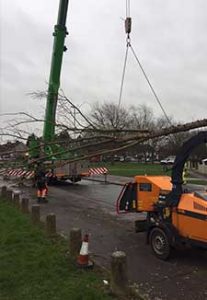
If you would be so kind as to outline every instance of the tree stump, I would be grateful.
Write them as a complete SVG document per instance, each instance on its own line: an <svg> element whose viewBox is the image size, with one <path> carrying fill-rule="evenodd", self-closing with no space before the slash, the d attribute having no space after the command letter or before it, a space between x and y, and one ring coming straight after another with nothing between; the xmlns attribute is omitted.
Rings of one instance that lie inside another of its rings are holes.
<svg viewBox="0 0 207 300"><path fill-rule="evenodd" d="M69 251L72 258L77 258L78 254L79 255L82 242L82 236L81 229L77 228L72 228L70 232L69 241Z"/></svg>
<svg viewBox="0 0 207 300"><path fill-rule="evenodd" d="M52 213L48 215L47 214L46 221L46 229L48 236L55 236L56 234L56 215Z"/></svg>
<svg viewBox="0 0 207 300"><path fill-rule="evenodd" d="M126 293L128 288L127 266L127 258L125 252L121 251L117 251L112 254L111 265L111 292L117 295L122 295Z"/></svg>
<svg viewBox="0 0 207 300"><path fill-rule="evenodd" d="M1 196L2 198L6 198L7 194L7 186L2 186L1 191Z"/></svg>
<svg viewBox="0 0 207 300"><path fill-rule="evenodd" d="M32 217L32 221L35 225L36 224L40 223L40 205L36 204L35 204L33 205L32 206L32 211L31 209Z"/></svg>
<svg viewBox="0 0 207 300"><path fill-rule="evenodd" d="M13 199L13 191L9 189L7 189L6 196L6 200L11 203L12 203Z"/></svg>
<svg viewBox="0 0 207 300"><path fill-rule="evenodd" d="M29 199L27 198L22 198L21 205L21 211L26 214L30 213L29 212Z"/></svg>
<svg viewBox="0 0 207 300"><path fill-rule="evenodd" d="M13 194L13 202L16 208L17 207L19 210L20 206L20 194L21 193L17 192Z"/></svg>

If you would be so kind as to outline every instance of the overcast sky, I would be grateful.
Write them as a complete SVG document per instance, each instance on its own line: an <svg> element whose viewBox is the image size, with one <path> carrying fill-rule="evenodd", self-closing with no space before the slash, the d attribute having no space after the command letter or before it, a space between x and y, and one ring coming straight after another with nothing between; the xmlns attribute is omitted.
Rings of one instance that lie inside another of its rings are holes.
<svg viewBox="0 0 207 300"><path fill-rule="evenodd" d="M207 105L207 32L207 0L131 0L132 34L131 33L132 44L166 110L168 115L173 115L175 120L185 122L206 117ZM86 103L82 105L87 109L87 103L110 101L118 101L122 69L125 50L125 36L123 20L125 16L125 0L70 0L67 21L68 34L66 42L68 50L64 55L61 82L61 86L65 93L69 97L77 104ZM0 61L1 65L0 82L0 113L23 111L39 114L40 101L31 100L27 93L33 91L46 89L49 75L53 39L52 35L53 27L56 23L59 0L0 0L1 6L0 14L1 36ZM129 54L122 104L125 105L145 103L151 107L158 116L162 114L146 82L133 57Z"/></svg>

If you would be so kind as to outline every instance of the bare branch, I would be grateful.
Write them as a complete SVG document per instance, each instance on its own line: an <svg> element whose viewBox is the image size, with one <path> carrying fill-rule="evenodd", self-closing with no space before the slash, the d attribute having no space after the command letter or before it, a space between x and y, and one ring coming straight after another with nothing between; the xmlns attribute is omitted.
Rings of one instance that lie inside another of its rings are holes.
<svg viewBox="0 0 207 300"><path fill-rule="evenodd" d="M183 132L198 128L206 127L207 125L207 119L202 119L204 120L201 120L185 124L171 127L155 132L152 133L146 137L141 138L137 136L132 137L130 141L130 138L126 139L122 139L128 144L123 145L123 146L108 150L109 149L106 150L96 151L88 155L84 155L68 160L63 163L58 162L54 165L57 167L61 166L67 163L71 163L77 161L79 161L91 158L95 156L107 154L111 153L115 153L118 151L126 149L136 145L139 143L147 141L147 140L157 138L162 136L166 136L170 134L178 133L179 132ZM133 142L131 141L134 140Z"/></svg>

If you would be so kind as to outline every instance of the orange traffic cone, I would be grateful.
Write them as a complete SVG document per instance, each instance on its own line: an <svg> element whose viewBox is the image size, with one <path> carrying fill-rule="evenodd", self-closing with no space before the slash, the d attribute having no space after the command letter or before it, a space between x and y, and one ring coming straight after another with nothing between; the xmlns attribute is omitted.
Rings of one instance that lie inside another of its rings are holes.
<svg viewBox="0 0 207 300"><path fill-rule="evenodd" d="M86 233L83 239L82 244L80 251L80 253L77 259L77 266L80 268L93 268L94 264L93 262L89 260L88 246L89 244L89 237Z"/></svg>

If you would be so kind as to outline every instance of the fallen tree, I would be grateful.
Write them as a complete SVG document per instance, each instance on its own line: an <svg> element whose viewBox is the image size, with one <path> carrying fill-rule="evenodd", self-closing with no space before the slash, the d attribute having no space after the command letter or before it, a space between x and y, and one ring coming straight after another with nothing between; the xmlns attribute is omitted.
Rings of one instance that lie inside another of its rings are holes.
<svg viewBox="0 0 207 300"><path fill-rule="evenodd" d="M69 160L65 161L64 160L64 164L69 163L75 162L91 158L95 156L112 153L115 153L121 150L126 149L140 143L142 143L148 140L152 140L156 138L162 137L170 135L195 129L207 127L207 119L202 119L204 120L199 120L197 121L184 124L180 124L176 126L173 126L156 131L152 131L151 133L144 133L124 138L118 138L114 137L110 140L99 142L102 146L106 144L111 143L113 142L113 146L116 145L116 147L112 149L106 149L98 151L94 151L87 155L81 155ZM84 148L91 147L92 144L89 144L89 145L77 148L72 149L69 151L76 151ZM39 162L47 158L48 157L43 157L32 161L31 164L34 163ZM63 165L63 163L58 162L54 164L55 168ZM57 151L56 155L60 154Z"/></svg>

